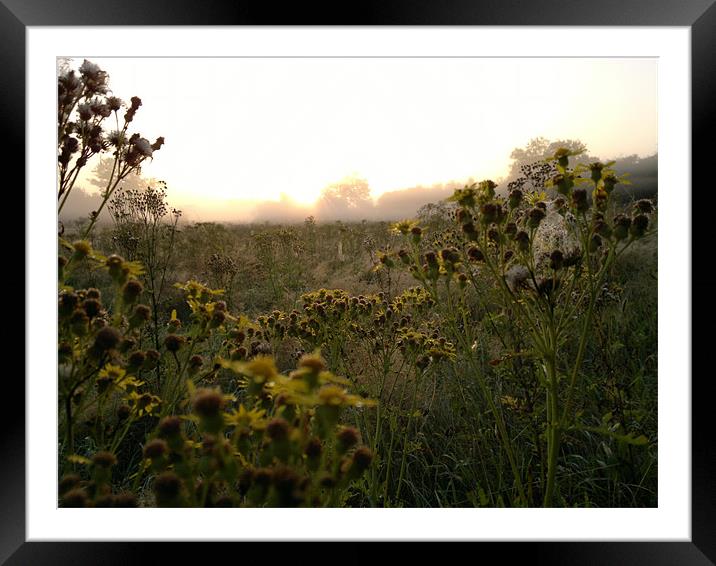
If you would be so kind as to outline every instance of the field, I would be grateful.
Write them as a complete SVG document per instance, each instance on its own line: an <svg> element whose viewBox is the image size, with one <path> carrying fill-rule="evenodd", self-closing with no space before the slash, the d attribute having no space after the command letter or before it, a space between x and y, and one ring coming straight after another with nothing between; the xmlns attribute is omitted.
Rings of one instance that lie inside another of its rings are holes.
<svg viewBox="0 0 716 566"><path fill-rule="evenodd" d="M310 216L298 224L187 222L172 206L171 188L160 183L125 191L119 182L164 144L126 135L140 103L131 100L121 135L98 142L98 132L85 124L116 111L114 100L72 121L77 101L67 94L67 109L59 117L60 204L72 190L73 165L85 147L112 156L114 167L101 201L112 221L97 222L98 215L61 225L59 243L58 401L59 501L62 506L650 507L657 506L657 199L631 193L616 164L585 160L582 150L559 147L504 187L487 180L461 185L447 199L422 207L413 218L388 221L323 221ZM85 90L102 77L86 66L82 83ZM72 92L68 77L60 85Z"/></svg>

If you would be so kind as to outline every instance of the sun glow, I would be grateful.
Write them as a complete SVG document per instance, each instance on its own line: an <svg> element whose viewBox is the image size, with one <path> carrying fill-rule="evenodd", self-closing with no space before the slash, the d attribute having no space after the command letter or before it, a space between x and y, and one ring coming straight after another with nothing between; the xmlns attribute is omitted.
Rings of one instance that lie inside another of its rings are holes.
<svg viewBox="0 0 716 566"><path fill-rule="evenodd" d="M167 181L173 203L200 211L199 216L221 216L230 201L247 207L265 201L306 206L315 203L324 187L351 174L367 179L374 199L386 191L474 177L498 179L506 174L512 149L525 145L532 138L581 139L593 155L608 157L632 154L648 155L656 152L656 60L650 59L310 58L163 58L91 58L110 74L110 88L125 101L137 94L144 101L133 126L150 140L162 134L167 142L153 161L144 167L144 175Z"/></svg>

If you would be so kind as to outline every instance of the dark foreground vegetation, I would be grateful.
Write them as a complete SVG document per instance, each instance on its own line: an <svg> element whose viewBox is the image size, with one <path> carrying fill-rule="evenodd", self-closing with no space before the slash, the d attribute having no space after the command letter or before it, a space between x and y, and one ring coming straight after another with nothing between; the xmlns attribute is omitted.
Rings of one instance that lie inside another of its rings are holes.
<svg viewBox="0 0 716 566"><path fill-rule="evenodd" d="M63 206L85 161L97 153L110 156L114 164L97 213L85 221L61 227L59 258L58 408L59 500L63 506L550 506L644 507L657 505L656 199L633 198L613 163L579 161L580 148L555 148L550 158L529 164L504 188L486 180L459 188L445 201L423 207L415 219L392 222L306 222L289 226L183 224L164 184L124 190L121 182L163 147L129 131L142 100L125 103L106 94L106 74L87 61L77 74L69 70L59 76L59 206ZM95 221L106 206L113 223L99 227Z"/></svg>

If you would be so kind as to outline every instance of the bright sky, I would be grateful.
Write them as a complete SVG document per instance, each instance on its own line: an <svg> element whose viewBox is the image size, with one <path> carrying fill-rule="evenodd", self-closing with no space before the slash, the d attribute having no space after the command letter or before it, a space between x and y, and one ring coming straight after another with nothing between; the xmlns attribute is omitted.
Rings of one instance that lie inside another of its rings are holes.
<svg viewBox="0 0 716 566"><path fill-rule="evenodd" d="M570 138L586 142L591 154L606 158L632 154L649 155L657 151L656 59L365 58L231 58L219 59L93 58L110 76L109 84L115 94L126 101L135 94L144 101L132 126L151 141L161 134L167 141L143 174L167 181L175 205L220 206L223 200L278 200L282 193L301 204L314 201L325 186L352 173L367 179L375 197L386 191L470 177L496 179L506 174L511 150L540 135L551 140Z"/></svg>

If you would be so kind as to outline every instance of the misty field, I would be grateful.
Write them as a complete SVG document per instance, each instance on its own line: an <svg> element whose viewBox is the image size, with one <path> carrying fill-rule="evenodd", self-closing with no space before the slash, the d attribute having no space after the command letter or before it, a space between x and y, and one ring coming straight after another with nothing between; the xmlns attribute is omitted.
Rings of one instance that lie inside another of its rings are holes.
<svg viewBox="0 0 716 566"><path fill-rule="evenodd" d="M108 94L106 73L89 61L59 74L58 138L59 288L58 319L58 494L60 506L268 507L652 507L657 505L657 191L639 185L637 164L625 172L621 163L592 159L581 142L536 142L513 153L514 173L506 182L470 181L442 187L441 199L418 203L407 215L360 219L355 203L365 201L365 187L356 182L329 187L322 202L352 210L343 220L317 214L289 222L236 223L187 220L174 206L171 185L140 177L142 164L162 156L163 137L152 143L132 129L143 102L135 96L128 103ZM79 171L96 155L104 158L95 175L103 184L91 214L68 219Z"/></svg>

